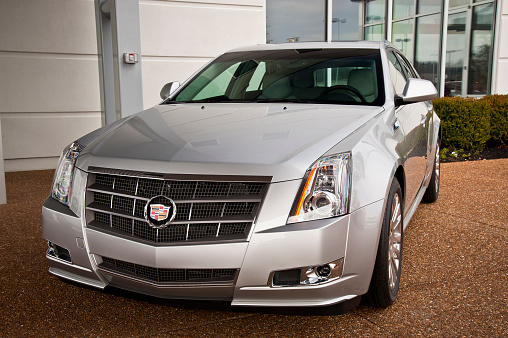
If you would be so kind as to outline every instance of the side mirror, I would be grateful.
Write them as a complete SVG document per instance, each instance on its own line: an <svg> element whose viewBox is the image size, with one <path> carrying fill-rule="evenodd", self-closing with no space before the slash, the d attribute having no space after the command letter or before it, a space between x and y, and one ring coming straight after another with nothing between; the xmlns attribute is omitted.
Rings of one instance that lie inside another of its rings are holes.
<svg viewBox="0 0 508 338"><path fill-rule="evenodd" d="M165 84L161 90L160 95L163 100L167 99L180 85L180 84L177 80L176 82L172 82Z"/></svg>
<svg viewBox="0 0 508 338"><path fill-rule="evenodd" d="M422 79L411 78L407 82L404 89L402 96L402 103L413 103L426 101L431 100L437 97L437 90L432 82Z"/></svg>

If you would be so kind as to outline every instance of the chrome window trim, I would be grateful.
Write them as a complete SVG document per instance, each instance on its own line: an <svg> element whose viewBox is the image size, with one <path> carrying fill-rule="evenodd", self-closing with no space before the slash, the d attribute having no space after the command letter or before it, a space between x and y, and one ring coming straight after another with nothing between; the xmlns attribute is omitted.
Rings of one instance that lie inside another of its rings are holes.
<svg viewBox="0 0 508 338"><path fill-rule="evenodd" d="M166 174L160 173L144 172L129 170L115 169L90 166L86 172L88 173L116 175L114 176L133 177L160 180L175 180L196 181L219 182L228 181L226 182L266 183L270 183L272 179L272 176L248 176L226 175L207 175L185 174Z"/></svg>

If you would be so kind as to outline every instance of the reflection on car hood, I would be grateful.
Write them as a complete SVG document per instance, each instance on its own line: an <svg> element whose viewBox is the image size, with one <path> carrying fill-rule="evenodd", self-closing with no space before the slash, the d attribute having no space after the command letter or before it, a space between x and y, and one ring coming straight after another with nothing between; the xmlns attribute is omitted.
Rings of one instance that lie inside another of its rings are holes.
<svg viewBox="0 0 508 338"><path fill-rule="evenodd" d="M308 167L317 159L331 148L382 110L378 107L271 103L240 104L236 103L186 104L160 105L129 117L91 144L80 157L77 166L86 171L89 166L94 166L152 172L211 175L226 175L273 176L273 181L277 181L301 178Z"/></svg>

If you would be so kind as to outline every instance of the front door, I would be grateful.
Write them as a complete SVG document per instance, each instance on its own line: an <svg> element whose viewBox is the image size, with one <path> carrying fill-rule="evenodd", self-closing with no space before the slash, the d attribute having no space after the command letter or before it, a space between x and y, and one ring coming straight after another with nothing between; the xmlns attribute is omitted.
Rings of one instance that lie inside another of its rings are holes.
<svg viewBox="0 0 508 338"><path fill-rule="evenodd" d="M427 167L428 136L429 124L432 114L428 104L424 102L401 105L396 111L396 116L401 129L405 136L403 141L399 146L398 150L400 154L404 158L405 178L406 185L405 194L405 214L413 203L419 190L420 190ZM416 74L405 58L395 51L389 51L387 55L390 62L390 73L394 88L396 94L401 95L408 78L416 77Z"/></svg>

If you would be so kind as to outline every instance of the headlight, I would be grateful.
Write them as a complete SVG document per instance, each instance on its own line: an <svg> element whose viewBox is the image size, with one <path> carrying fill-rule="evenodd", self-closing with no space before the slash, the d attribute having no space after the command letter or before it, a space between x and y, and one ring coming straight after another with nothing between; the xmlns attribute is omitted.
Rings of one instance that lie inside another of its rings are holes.
<svg viewBox="0 0 508 338"><path fill-rule="evenodd" d="M288 219L288 223L293 223L311 220L321 219L343 215L349 212L349 206L351 175L351 154L350 152L324 157L315 162L307 171L292 208L291 213Z"/></svg>
<svg viewBox="0 0 508 338"><path fill-rule="evenodd" d="M70 146L66 147L61 156L55 173L51 192L51 196L63 204L68 205L72 181L75 162L80 153L84 150L85 147L74 141Z"/></svg>

